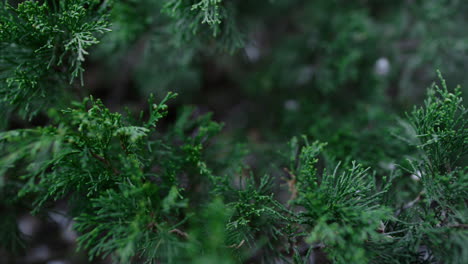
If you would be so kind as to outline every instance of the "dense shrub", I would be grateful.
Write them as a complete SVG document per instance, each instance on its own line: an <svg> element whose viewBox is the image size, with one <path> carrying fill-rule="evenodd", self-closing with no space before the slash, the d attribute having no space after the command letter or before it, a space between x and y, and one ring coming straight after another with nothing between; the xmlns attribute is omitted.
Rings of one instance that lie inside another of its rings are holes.
<svg viewBox="0 0 468 264"><path fill-rule="evenodd" d="M146 0L110 1L88 0L3 1L0 5L0 110L3 114L0 128L0 263L51 263L55 260L89 263L467 263L468 124L461 86L451 89L437 69L441 69L448 80L465 84L468 46L464 31L468 4L457 0L431 1L260 0L256 1L202 0Z"/></svg>

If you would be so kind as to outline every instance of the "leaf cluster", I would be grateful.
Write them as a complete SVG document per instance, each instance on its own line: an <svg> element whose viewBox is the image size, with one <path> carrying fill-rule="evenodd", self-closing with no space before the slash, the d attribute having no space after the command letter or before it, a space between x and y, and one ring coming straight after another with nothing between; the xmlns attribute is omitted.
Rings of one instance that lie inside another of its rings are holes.
<svg viewBox="0 0 468 264"><path fill-rule="evenodd" d="M76 78L80 78L83 85L83 64L91 46L100 43L96 36L109 31L109 23L105 14L107 7L98 1L80 0L68 0L64 1L26 1L19 4L16 8L4 2L0 5L0 92L3 104L10 104L26 114L33 114L44 108L43 102L50 103L57 94L63 94L63 89Z"/></svg>

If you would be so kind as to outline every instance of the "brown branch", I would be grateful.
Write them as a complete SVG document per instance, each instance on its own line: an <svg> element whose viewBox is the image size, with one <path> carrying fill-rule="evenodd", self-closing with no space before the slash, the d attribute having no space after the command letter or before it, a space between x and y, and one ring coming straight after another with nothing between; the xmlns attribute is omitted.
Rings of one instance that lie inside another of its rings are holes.
<svg viewBox="0 0 468 264"><path fill-rule="evenodd" d="M446 227L452 228L467 229L468 229L468 224L455 224L453 225L449 225Z"/></svg>
<svg viewBox="0 0 468 264"><path fill-rule="evenodd" d="M173 229L168 232L170 233L174 233L186 239L188 239L188 237L189 237L187 233L182 231L178 229Z"/></svg>
<svg viewBox="0 0 468 264"><path fill-rule="evenodd" d="M125 154L129 155L129 152L127 148L121 138L119 139L120 145L122 149L125 153Z"/></svg>
<svg viewBox="0 0 468 264"><path fill-rule="evenodd" d="M288 189L291 193L290 201L296 199L298 195L298 191L296 185L297 181L296 177L289 169L285 168L283 169L290 177L290 179L283 178L286 182L288 186Z"/></svg>
<svg viewBox="0 0 468 264"><path fill-rule="evenodd" d="M238 249L245 243L245 239L243 240L238 244L234 244L227 247L229 248L233 248Z"/></svg>
<svg viewBox="0 0 468 264"><path fill-rule="evenodd" d="M120 171L113 167L109 161L105 158L97 154L90 150L91 155L98 160L104 164L111 169L116 174L120 174Z"/></svg>

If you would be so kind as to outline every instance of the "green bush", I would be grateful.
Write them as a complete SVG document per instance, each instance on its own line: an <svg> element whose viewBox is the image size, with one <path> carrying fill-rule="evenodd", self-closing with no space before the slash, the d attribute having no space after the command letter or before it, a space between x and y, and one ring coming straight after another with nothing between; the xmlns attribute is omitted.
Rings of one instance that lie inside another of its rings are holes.
<svg viewBox="0 0 468 264"><path fill-rule="evenodd" d="M468 5L462 1L405 1L285 0L233 1L224 0L110 1L85 0L3 1L0 5L0 111L4 114L0 126L0 263L44 263L62 258L77 263L467 263L468 121L461 86L451 90L436 67L452 80L465 84L467 40L463 33ZM48 238L37 236L48 231L25 231L24 217L65 230L56 213L72 222L71 250L61 253L65 243L52 232ZM56 250L40 257L33 251L44 244ZM432 83L421 105L428 81L436 78L441 84Z"/></svg>

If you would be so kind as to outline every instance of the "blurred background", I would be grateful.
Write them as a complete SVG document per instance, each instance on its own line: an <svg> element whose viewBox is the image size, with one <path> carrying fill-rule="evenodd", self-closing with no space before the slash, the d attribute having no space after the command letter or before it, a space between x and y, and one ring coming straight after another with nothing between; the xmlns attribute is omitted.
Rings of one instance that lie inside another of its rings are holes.
<svg viewBox="0 0 468 264"><path fill-rule="evenodd" d="M169 123L188 105L192 106L193 116L213 111L215 120L224 123L224 128L218 140L227 144L234 142L248 146L249 154L244 162L259 174L269 173L277 176L279 184L283 172L277 170L284 162L283 152L288 141L294 136L305 135L311 139L328 142L327 157L332 160L357 160L383 174L391 173L395 166L405 162L404 156L412 151L393 136L404 130L399 119L415 105L422 104L428 87L437 79L436 69L440 69L450 88L460 84L466 96L468 84L466 76L468 64L468 1L452 0L224 0L223 18L218 30L202 22L196 28L190 23L177 20L162 9L169 1L155 0L116 0L110 15L112 29L90 53L85 62L84 86L70 96L76 98L90 94L101 99L112 111L123 111L126 107L133 111L144 109L149 95L153 94L161 100L169 90L180 94L171 103L169 115L165 122ZM86 263L110 263L106 260L88 261L84 253L76 250L76 235L71 228L72 220L66 216L67 207L65 201L57 205L55 212L45 215L33 216L20 211L17 226L26 239L27 249L21 258L8 258L9 253L0 251L7 263L36 263L59 264ZM401 175L402 191L397 200L402 201L414 196L415 190L410 175ZM6 124L7 129L28 126L28 122L13 116ZM47 125L47 118L40 114L31 121L35 125ZM17 227L0 226L4 229Z"/></svg>

